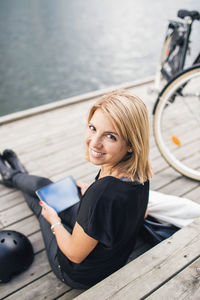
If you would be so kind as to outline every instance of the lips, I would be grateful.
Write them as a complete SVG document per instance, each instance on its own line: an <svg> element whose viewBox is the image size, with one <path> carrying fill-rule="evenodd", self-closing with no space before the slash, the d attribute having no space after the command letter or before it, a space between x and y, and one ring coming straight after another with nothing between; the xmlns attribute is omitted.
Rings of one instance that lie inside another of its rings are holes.
<svg viewBox="0 0 200 300"><path fill-rule="evenodd" d="M105 153L99 152L97 152L90 148L90 155L91 153L92 157L97 158L99 158L105 155Z"/></svg>

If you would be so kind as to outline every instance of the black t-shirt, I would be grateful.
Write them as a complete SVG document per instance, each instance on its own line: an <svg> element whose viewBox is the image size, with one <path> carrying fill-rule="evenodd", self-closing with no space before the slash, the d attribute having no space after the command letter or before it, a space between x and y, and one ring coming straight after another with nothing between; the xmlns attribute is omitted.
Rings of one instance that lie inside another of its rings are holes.
<svg viewBox="0 0 200 300"><path fill-rule="evenodd" d="M87 234L98 241L97 245L84 261L79 264L72 263L59 249L58 257L62 270L74 281L90 287L122 267L126 262L135 244L138 231L143 221L145 212L147 207L149 191L149 180L143 184L135 182L121 180L111 176L107 176L96 181L90 186L82 197L77 217L77 222Z"/></svg>

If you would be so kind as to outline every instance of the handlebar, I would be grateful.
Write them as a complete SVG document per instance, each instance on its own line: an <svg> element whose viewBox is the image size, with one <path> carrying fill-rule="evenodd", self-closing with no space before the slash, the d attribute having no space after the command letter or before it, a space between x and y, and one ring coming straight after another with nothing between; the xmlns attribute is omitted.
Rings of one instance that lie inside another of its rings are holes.
<svg viewBox="0 0 200 300"><path fill-rule="evenodd" d="M177 14L179 18L184 19L186 17L191 17L192 21L196 20L200 20L200 13L197 11L190 11L182 9L180 10L179 10Z"/></svg>

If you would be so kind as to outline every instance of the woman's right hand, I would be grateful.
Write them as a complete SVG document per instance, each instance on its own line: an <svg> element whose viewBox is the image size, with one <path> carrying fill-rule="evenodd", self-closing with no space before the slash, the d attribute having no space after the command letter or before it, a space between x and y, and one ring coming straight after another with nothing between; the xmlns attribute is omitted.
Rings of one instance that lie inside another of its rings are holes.
<svg viewBox="0 0 200 300"><path fill-rule="evenodd" d="M46 221L50 223L50 225L52 225L56 223L61 221L61 220L56 211L51 207L44 202L43 201L39 201L39 203L42 208L41 214L46 220Z"/></svg>
<svg viewBox="0 0 200 300"><path fill-rule="evenodd" d="M76 182L77 186L79 187L81 191L81 195L83 195L88 188L89 186L89 184L81 182Z"/></svg>

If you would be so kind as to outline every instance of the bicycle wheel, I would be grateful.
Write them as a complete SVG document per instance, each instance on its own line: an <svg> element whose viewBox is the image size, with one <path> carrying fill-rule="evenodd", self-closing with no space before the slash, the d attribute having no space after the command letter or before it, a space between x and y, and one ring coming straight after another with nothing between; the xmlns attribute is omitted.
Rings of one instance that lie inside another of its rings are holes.
<svg viewBox="0 0 200 300"><path fill-rule="evenodd" d="M180 73L169 82L161 92L156 102L153 113L154 113L154 120L153 124L154 130L154 134L157 145L162 155L169 164L176 170L187 177L200 181L200 65L196 65Z"/></svg>

